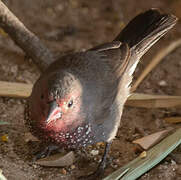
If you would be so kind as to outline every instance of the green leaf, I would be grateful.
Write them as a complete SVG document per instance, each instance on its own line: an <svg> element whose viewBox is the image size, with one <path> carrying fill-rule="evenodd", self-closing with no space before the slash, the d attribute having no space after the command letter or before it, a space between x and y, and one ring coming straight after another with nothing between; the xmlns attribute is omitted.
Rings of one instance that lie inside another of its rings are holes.
<svg viewBox="0 0 181 180"><path fill-rule="evenodd" d="M2 169L0 169L0 180L8 180L6 178L2 173Z"/></svg>
<svg viewBox="0 0 181 180"><path fill-rule="evenodd" d="M142 175L158 164L161 161L170 153L179 145L181 144L181 128L179 128L172 134L163 140L158 144L154 146L154 147L147 151L147 156L144 158L140 157L140 156L135 159L127 164L114 172L107 177L102 180L117 180L121 178L119 177L122 177L121 180L134 180ZM128 171L123 175L121 174L126 171Z"/></svg>
<svg viewBox="0 0 181 180"><path fill-rule="evenodd" d="M6 122L0 121L0 125L8 125L10 123Z"/></svg>

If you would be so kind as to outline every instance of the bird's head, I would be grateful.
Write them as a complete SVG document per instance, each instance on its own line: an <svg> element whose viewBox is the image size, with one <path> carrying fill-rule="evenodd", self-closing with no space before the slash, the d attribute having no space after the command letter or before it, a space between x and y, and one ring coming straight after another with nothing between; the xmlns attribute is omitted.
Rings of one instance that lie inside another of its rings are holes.
<svg viewBox="0 0 181 180"><path fill-rule="evenodd" d="M46 131L61 132L67 132L67 131L75 128L81 124L84 118L84 114L82 108L82 98L83 88L81 83L79 79L72 75L71 73L65 72L58 73L54 72L43 76L38 80L33 89L30 100L30 105L29 109L32 122L35 126L39 126L39 128L42 128Z"/></svg>

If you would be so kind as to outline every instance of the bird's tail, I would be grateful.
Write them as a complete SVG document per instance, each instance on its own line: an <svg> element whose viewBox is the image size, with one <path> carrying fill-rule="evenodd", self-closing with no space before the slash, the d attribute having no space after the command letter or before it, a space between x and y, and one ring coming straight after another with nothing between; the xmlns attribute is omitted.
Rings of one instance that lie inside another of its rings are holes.
<svg viewBox="0 0 181 180"><path fill-rule="evenodd" d="M128 24L122 31L115 39L114 41L120 41L124 43L127 43L130 49L130 57L127 66L124 71L124 75L122 77L120 84L120 86L125 86L129 88L132 81L132 76L139 61L142 56L148 51L150 47L154 44L165 34L176 24L177 19L175 16L168 14L162 14L156 9L152 9L140 14L133 19ZM129 97L129 92L125 92ZM124 87L120 87L120 89L126 88Z"/></svg>
<svg viewBox="0 0 181 180"><path fill-rule="evenodd" d="M152 9L140 14L133 19L128 24L122 31L115 39L115 41L119 41L127 43L131 50L131 53L136 53L139 58L141 58L148 50L151 46L155 43L165 34L176 24L177 19L175 16L168 14L162 14L156 9Z"/></svg>
<svg viewBox="0 0 181 180"><path fill-rule="evenodd" d="M166 33L176 24L177 19L175 16L167 14L161 14L158 10L154 9L149 10L136 16L132 21L131 20L128 24L122 31L115 39L114 41L120 41L123 43L129 44L128 45L130 49L130 54L127 65L125 69L119 84L119 89L123 91L117 94L124 94L125 94L125 99L121 101L123 104L126 100L126 99L130 94L130 85L132 81L132 76L139 61L142 56L148 51L151 46L155 43ZM118 99L119 99L119 95L118 95Z"/></svg>

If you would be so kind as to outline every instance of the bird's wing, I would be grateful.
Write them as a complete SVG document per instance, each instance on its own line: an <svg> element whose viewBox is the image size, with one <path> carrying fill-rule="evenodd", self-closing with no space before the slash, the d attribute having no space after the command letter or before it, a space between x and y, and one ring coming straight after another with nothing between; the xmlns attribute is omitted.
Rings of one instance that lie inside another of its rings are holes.
<svg viewBox="0 0 181 180"><path fill-rule="evenodd" d="M106 43L95 47L91 49L89 49L97 52L103 55L107 61L111 66L112 67L112 71L115 72L116 76L119 77L120 77L125 70L127 66L129 61L130 51L130 50L127 44L126 43L122 43L119 41L115 41L107 43Z"/></svg>
<svg viewBox="0 0 181 180"><path fill-rule="evenodd" d="M111 59L116 70L116 75L119 80L117 84L111 88L112 92L117 92L116 97L113 96L116 101L118 105L118 109L122 109L124 104L126 100L130 94L130 87L135 69L141 57L147 52L150 47L154 44L165 34L174 26L177 20L175 16L168 14L161 14L158 10L154 9L149 10L140 14L133 19L122 31L114 40L113 42L105 45L99 46L95 49L98 51L104 52L109 59ZM111 102L109 98L107 102L107 107ZM119 43L116 42L122 42L119 48ZM114 87L115 91L112 91ZM122 110L120 110L120 116ZM104 117L102 121L104 123ZM98 120L99 122L102 120Z"/></svg>
<svg viewBox="0 0 181 180"><path fill-rule="evenodd" d="M110 107L114 104L117 94L119 90L119 86L122 75L123 76L126 69L129 63L130 59L130 50L127 44L126 43L122 43L119 41L115 41L101 45L89 50L95 52L102 58L98 58L98 60L104 62L103 64L105 65L105 64L109 66L108 70L104 67L102 67L102 71L101 72L103 78L101 82L105 88L101 91L103 94L100 99L99 107L96 107L97 111L95 118L95 120L96 124L100 124L104 123L105 119L109 118L111 114L110 110L111 111Z"/></svg>

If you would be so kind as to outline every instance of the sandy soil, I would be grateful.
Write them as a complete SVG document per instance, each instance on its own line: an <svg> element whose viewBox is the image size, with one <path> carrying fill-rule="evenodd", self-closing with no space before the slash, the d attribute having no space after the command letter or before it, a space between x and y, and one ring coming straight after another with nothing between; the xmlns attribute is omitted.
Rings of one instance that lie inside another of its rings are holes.
<svg viewBox="0 0 181 180"><path fill-rule="evenodd" d="M103 0L93 0L89 1L81 0L70 0L66 1L60 0L30 0L3 0L7 5L26 25L31 30L35 33L54 51L60 53L83 50L92 47L97 44L112 40L124 25L133 17L140 12L153 7L157 7L181 17L181 1L177 0L172 1L166 0L151 0L147 1L143 0L136 1L128 0L111 0L107 1ZM49 168L41 167L32 163L32 153L38 150L38 143L26 142L24 136L28 131L24 124L24 108L26 100L0 97L0 120L9 122L11 126L0 126L0 136L7 134L9 138L7 142L0 141L0 167L8 180L72 180L78 175L85 174L94 170L103 151L103 147L97 147L100 153L96 156L87 155L87 157L82 153L77 154L77 160L73 166L62 168ZM163 117L174 115L181 115L181 110L176 108L164 109L149 109L125 107L122 119L122 124L112 146L110 156L111 161L105 171L105 176L122 166L137 156L136 152L134 151L135 147L132 143L134 139L166 128L172 125L163 122ZM137 90L137 92L148 93L176 95L181 95L181 59L181 48L179 48L169 55L148 76ZM31 60L26 59L24 54L8 37L0 36L0 80L14 82L34 83L39 75L38 69L34 65ZM157 166L139 179L152 180L162 179L172 180L181 179L181 165L179 161L171 156L169 156ZM179 38L181 33L181 24L179 22L175 29L160 41L143 59L136 71L135 79L137 77L155 53L175 39ZM165 86L160 86L160 81L166 81ZM143 132L137 131L138 128L143 130Z"/></svg>

